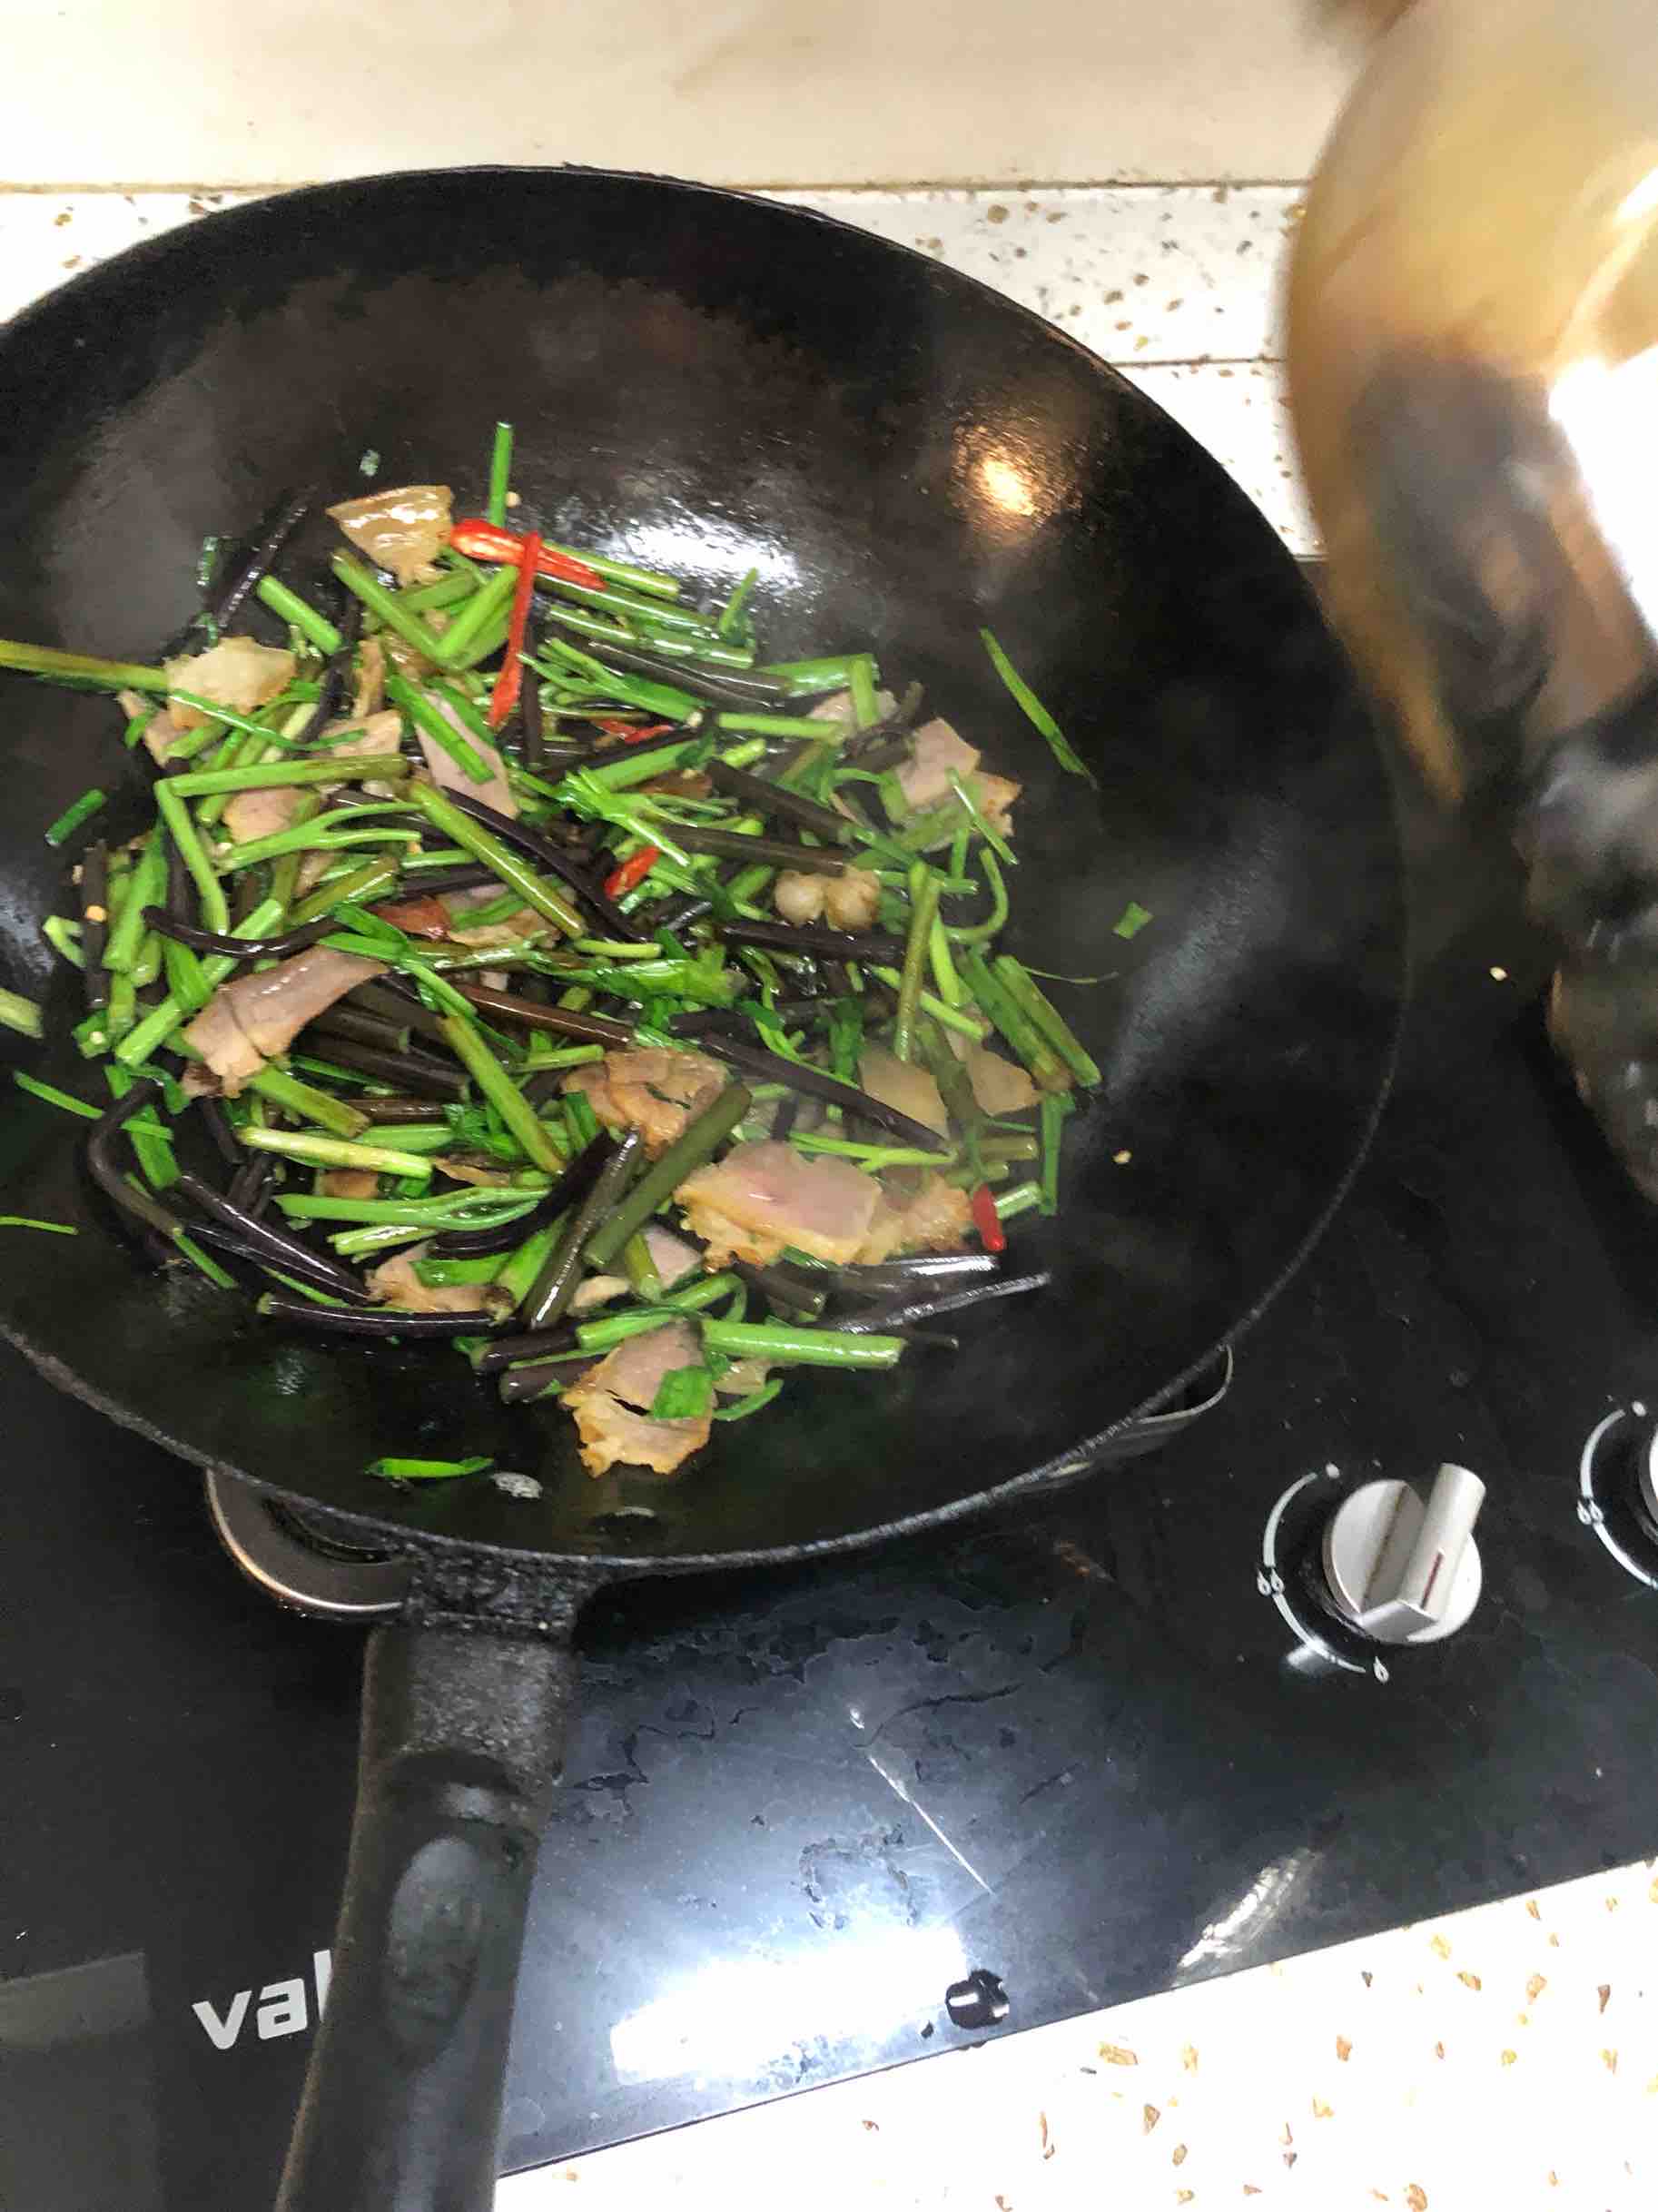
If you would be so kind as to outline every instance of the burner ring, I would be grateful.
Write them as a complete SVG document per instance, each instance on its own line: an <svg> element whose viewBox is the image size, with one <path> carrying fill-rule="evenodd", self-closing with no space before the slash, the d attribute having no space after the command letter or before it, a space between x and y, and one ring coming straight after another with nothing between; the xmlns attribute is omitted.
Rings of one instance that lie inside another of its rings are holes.
<svg viewBox="0 0 1658 2212"><path fill-rule="evenodd" d="M339 1620L368 1620L397 1612L404 1602L411 1572L408 1560L383 1554L354 1550L331 1535L310 1529L299 1516L249 1482L212 1471L203 1477L206 1501L214 1530L227 1552L247 1577L283 1605L316 1616Z"/></svg>

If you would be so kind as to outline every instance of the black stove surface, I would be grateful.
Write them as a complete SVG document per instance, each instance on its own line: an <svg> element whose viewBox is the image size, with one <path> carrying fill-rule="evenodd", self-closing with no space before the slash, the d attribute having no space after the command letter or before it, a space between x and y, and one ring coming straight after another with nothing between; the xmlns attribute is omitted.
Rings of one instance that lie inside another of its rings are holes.
<svg viewBox="0 0 1658 2212"><path fill-rule="evenodd" d="M1396 1090L1368 1165L1311 1263L1241 1347L1231 1397L1175 1445L1008 1523L790 1575L642 1585L597 1602L584 1624L585 1703L539 1872L514 2039L503 2158L514 2168L959 2043L942 1992L971 1968L998 1973L1012 2000L1004 2032L1623 1861L1658 1848L1658 1600L1577 1516L1580 1447L1602 1416L1658 1388L1658 1235L1624 1194L1540 1041L1545 962L1515 917L1504 871L1426 836L1415 857L1420 968ZM239 1578L215 1545L193 1476L50 1390L9 1355L0 1360L0 1417L11 1447L0 1505L0 2202L49 2212L135 2212L269 2200L300 2086L342 1869L351 1792L360 1634L286 1615ZM1483 1603L1460 1636L1393 1656L1386 1682L1303 1649L1257 1576L1273 1502L1309 1474L1298 1503L1381 1471L1423 1480L1448 1458L1485 1478Z"/></svg>

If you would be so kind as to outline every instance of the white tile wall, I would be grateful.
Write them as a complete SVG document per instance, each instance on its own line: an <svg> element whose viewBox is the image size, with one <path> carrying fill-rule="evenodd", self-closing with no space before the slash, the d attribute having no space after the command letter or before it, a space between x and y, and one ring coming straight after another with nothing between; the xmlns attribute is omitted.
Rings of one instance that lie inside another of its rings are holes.
<svg viewBox="0 0 1658 2212"><path fill-rule="evenodd" d="M11 0L0 94L0 180L20 183L279 183L388 168L494 160L633 165L746 183L1297 177L1306 174L1346 77L1345 58L1320 30L1316 0Z"/></svg>

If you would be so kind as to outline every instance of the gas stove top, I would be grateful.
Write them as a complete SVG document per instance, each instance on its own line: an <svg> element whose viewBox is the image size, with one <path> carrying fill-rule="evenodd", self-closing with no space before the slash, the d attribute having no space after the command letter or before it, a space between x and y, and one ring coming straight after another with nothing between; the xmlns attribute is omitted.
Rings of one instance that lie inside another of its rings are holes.
<svg viewBox="0 0 1658 2212"><path fill-rule="evenodd" d="M1424 824L1411 833L1419 969L1396 1086L1369 1163L1313 1259L1240 1348L1229 1398L1169 1447L1010 1522L790 1575L644 1585L601 1597L584 1623L585 1701L538 1877L515 2029L502 2156L511 2168L1569 1876L1650 1852L1658 1838L1658 1530L1643 1488L1658 1392L1658 1226L1627 1197L1541 1040L1545 959L1515 916L1506 870ZM154 2212L271 2197L321 1995L350 1808L360 1632L283 1613L229 1566L191 1473L52 1392L8 1354L0 1362L0 1420L14 1442L0 1500L0 2201L44 2212ZM1340 1627L1318 1589L1331 1508L1380 1476L1426 1486L1442 1461L1472 1468L1489 1488L1476 1534L1484 1588L1466 1626L1439 1644L1381 1646ZM1008 2004L962 2002L944 1993L976 1972L997 1978Z"/></svg>

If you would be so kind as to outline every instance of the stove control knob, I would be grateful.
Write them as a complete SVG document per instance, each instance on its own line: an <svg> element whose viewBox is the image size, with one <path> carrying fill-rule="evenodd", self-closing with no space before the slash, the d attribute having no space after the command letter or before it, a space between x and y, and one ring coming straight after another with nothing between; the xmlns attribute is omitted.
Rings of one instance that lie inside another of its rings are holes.
<svg viewBox="0 0 1658 2212"><path fill-rule="evenodd" d="M1485 1493L1484 1484L1467 1469L1448 1463L1441 1466L1426 1500L1402 1480L1377 1480L1355 1491L1331 1514L1324 1534L1322 1565L1330 1596L1342 1617L1361 1634L1386 1644L1418 1644L1440 1640L1465 1625L1481 1594L1482 1570L1472 1532Z"/></svg>

